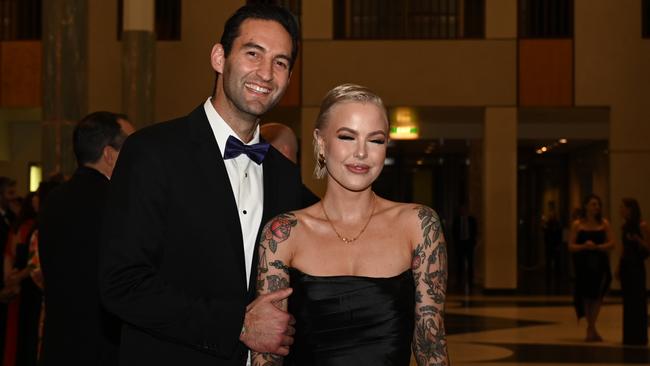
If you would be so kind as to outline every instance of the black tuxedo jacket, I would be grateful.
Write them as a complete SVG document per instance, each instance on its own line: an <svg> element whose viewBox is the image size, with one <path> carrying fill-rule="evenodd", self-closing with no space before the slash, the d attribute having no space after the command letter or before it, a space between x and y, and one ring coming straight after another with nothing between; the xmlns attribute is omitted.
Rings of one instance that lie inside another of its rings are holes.
<svg viewBox="0 0 650 366"><path fill-rule="evenodd" d="M98 260L101 237L103 216L105 209L109 182L107 178L93 168L80 167L70 180L53 190L48 196L39 217L39 253L45 284L45 301L47 314L45 323L42 360L42 365L116 365L120 326L119 320L101 308L97 282Z"/></svg>
<svg viewBox="0 0 650 366"><path fill-rule="evenodd" d="M148 127L130 136L122 148L111 182L100 271L100 287L104 305L124 321L120 357L121 365L244 365L247 348L239 341L246 305L254 298L256 270L246 279L242 235L236 204L223 160L202 105L186 117ZM299 208L301 185L297 166L271 147L263 163L264 196L262 225L277 214ZM257 253L253 260L253 268L257 267Z"/></svg>

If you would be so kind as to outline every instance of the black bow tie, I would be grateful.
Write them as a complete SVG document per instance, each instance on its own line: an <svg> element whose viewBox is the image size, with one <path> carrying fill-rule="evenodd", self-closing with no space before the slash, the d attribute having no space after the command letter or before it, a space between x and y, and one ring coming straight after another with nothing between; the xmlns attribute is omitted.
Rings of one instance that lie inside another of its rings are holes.
<svg viewBox="0 0 650 366"><path fill-rule="evenodd" d="M265 142L249 145L244 144L240 140L233 136L229 136L226 142L224 153L224 159L230 159L235 158L242 154L246 154L251 160L258 164L258 165L262 163L268 150L269 150L270 144Z"/></svg>

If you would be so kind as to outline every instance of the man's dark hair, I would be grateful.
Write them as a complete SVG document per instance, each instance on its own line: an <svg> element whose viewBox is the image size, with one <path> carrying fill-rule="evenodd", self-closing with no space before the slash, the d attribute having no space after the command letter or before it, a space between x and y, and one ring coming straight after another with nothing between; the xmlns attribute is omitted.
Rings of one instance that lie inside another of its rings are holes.
<svg viewBox="0 0 650 366"><path fill-rule="evenodd" d="M240 8L226 21L220 42L224 49L225 57L229 56L234 40L239 36L241 24L248 19L255 19L277 21L289 34L292 41L292 48L290 64L290 69L293 68L298 53L299 43L299 29L298 24L294 15L286 9L275 5L258 3L246 5Z"/></svg>
<svg viewBox="0 0 650 366"><path fill-rule="evenodd" d="M119 151L127 136L122 130L120 125L117 119L128 119L125 115L104 111L97 111L86 116L78 122L73 131L73 149L79 166L89 163L94 163L99 160L105 147L110 146Z"/></svg>

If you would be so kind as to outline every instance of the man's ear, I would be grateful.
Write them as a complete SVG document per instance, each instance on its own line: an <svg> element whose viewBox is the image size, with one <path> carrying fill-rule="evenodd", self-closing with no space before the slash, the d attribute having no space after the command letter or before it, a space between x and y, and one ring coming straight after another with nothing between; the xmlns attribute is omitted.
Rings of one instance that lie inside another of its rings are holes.
<svg viewBox="0 0 650 366"><path fill-rule="evenodd" d="M102 153L102 158L107 165L111 167L115 165L118 155L118 154L117 150L112 147L108 145L106 145L103 150Z"/></svg>
<svg viewBox="0 0 650 366"><path fill-rule="evenodd" d="M225 61L225 52L223 47L219 42L213 46L211 53L211 64L214 70L219 74L223 73L223 69Z"/></svg>

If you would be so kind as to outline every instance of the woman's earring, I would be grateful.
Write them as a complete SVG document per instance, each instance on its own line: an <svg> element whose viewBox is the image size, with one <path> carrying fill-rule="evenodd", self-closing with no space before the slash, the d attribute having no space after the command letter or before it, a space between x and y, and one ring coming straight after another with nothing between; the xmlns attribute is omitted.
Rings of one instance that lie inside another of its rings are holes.
<svg viewBox="0 0 650 366"><path fill-rule="evenodd" d="M321 153L319 153L317 162L319 167L319 169L321 169L325 168L326 164L326 160L323 154Z"/></svg>

